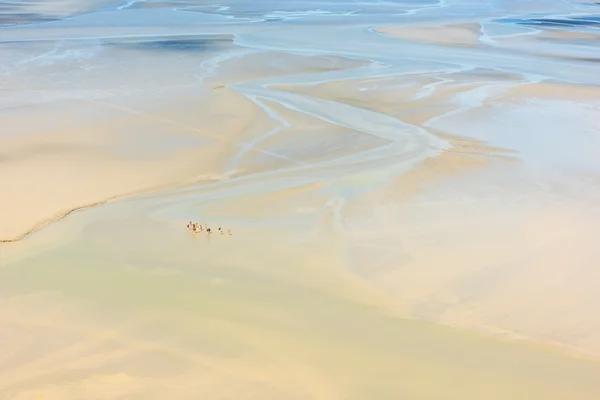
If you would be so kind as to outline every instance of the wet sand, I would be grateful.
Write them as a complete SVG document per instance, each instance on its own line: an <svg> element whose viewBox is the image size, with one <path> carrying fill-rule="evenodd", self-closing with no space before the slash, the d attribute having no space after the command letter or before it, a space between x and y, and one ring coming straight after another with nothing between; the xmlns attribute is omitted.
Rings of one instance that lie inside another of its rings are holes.
<svg viewBox="0 0 600 400"><path fill-rule="evenodd" d="M300 191L256 195L268 209L278 206L288 211L283 219L298 227L318 225L320 234L308 235L303 228L293 232L258 215L247 225L236 215L230 216L234 236L191 235L166 216L200 209L191 194L179 198L177 210L161 199L131 200L105 205L73 216L60 227L75 237L68 244L4 266L1 270L3 349L1 387L8 398L74 398L100 396L104 398L149 398L210 396L252 398L396 398L399 394L414 398L476 398L482 395L492 399L542 397L552 399L596 397L600 364L571 356L547 348L485 337L404 318L392 310L393 301L346 269L347 261L340 257L344 244L328 216L293 215L290 196L304 204L323 202L314 186ZM242 201L235 196L221 204L226 209ZM57 225L37 234L38 240L55 229ZM204 220L215 224L209 215ZM261 235L252 234L259 227Z"/></svg>
<svg viewBox="0 0 600 400"><path fill-rule="evenodd" d="M492 7L451 1L373 4L335 3L250 4L235 1L219 4L140 2L79 6L66 2L55 8L40 3L33 14L14 4L0 10L0 48L6 61L0 65L0 191L0 399L162 399L166 398L357 399L598 399L600 392L600 331L596 237L600 234L600 168L596 155L600 113L593 4L558 2L510 2ZM192 234L184 228L189 219L232 230L233 236Z"/></svg>

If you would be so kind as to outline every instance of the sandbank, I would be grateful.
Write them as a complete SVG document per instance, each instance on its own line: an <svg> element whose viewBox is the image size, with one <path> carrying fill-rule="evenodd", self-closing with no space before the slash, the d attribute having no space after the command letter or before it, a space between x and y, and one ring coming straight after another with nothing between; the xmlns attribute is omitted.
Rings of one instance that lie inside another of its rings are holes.
<svg viewBox="0 0 600 400"><path fill-rule="evenodd" d="M88 207L114 198L217 178L231 171L230 161L239 150L277 125L261 108L240 94L223 86L238 80L297 73L306 73L358 66L356 62L345 65L342 58L285 56L276 58L274 54L253 54L249 62L256 66L256 74L251 69L228 66L217 76L211 77L216 87L213 92L196 92L181 86L168 86L181 80L181 76L171 74L154 84L167 86L156 93L87 99L76 93L64 99L31 106L21 103L3 110L3 118L8 121L7 130L11 135L0 137L2 147L0 177L3 192L9 194L0 198L0 217L4 222L0 228L0 240L14 241L76 209ZM275 168L275 164L283 159L271 153L250 147L250 153L262 153L260 168ZM5 104L24 101L11 97L12 91L3 95ZM56 89L48 88L37 93L37 97L52 96ZM234 172L240 174L256 171L257 163ZM27 118L32 109L36 112L36 119ZM192 74L183 63L183 73ZM177 99L177 106L173 107L173 99ZM37 98L33 92L28 98ZM117 48L117 52L130 51Z"/></svg>
<svg viewBox="0 0 600 400"><path fill-rule="evenodd" d="M449 46L459 46L474 47L479 45L479 38L481 34L481 28L479 24L473 23L465 23L463 24L458 24L438 26L413 26L379 27L374 29L377 33L407 40Z"/></svg>
<svg viewBox="0 0 600 400"><path fill-rule="evenodd" d="M361 399L370 395L392 399L403 393L411 397L474 398L484 392L489 399L544 397L557 400L571 395L581 399L594 399L600 392L597 379L600 364L566 356L543 348L502 341L397 317L389 307L391 301L346 269L341 252L345 243L332 232L316 241L311 237L303 238L281 225L262 230L262 235L252 235L257 228L270 226L264 216L248 215L251 222L244 225L236 216L227 223L236 229L232 238L192 236L164 217L195 208L190 194L184 195L175 210L172 202L164 203L160 196L107 204L108 215L131 215L127 218L106 218L106 210L93 209L70 219L84 226L71 242L47 252L6 265L0 271L1 316L4 330L2 343L12 343L0 361L5 372L0 379L0 391L14 398L72 399L93 394L109 399L132 395L156 400L170 395L188 399L199 394L223 399L227 396L273 398ZM263 193L263 202L289 204L290 196L301 199L319 191L316 186L302 191ZM37 235L43 236L60 227L55 224ZM232 204L218 202L226 208ZM318 212L313 218L325 217Z"/></svg>

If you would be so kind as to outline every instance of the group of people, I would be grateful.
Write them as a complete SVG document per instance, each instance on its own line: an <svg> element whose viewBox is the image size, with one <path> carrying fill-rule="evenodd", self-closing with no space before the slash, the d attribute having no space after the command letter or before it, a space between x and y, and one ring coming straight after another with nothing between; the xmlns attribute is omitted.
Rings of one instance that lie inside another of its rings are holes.
<svg viewBox="0 0 600 400"><path fill-rule="evenodd" d="M188 230L189 230L194 233L199 233L204 231L209 235L213 233L213 231L205 223L204 225L190 221L189 221L187 225ZM225 235L232 236L231 231L229 228L226 233L221 227L219 227L217 233L221 235Z"/></svg>

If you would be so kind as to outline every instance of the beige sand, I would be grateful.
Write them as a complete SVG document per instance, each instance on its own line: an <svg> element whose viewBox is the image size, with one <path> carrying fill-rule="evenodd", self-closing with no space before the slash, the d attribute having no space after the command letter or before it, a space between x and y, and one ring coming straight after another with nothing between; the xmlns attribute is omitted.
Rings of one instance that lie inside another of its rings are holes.
<svg viewBox="0 0 600 400"><path fill-rule="evenodd" d="M28 128L41 133L24 137L9 138L2 141L3 154L0 175L5 195L0 198L2 224L0 234L3 240L15 240L44 223L58 218L73 209L101 202L114 197L210 178L223 169L223 156L238 149L235 143L225 144L214 140L217 135L214 131L182 123L166 110L158 115L106 102L84 103L76 100L55 105L52 120L68 120L72 112L95 112L103 122L94 121L74 127L56 128L54 132L44 132L44 125L49 123L43 118L28 123ZM210 104L214 107L219 105L219 97L229 104L234 105L240 121L237 126L230 121L232 139L256 113L248 102L233 93L222 92L216 96ZM190 141L192 145L180 151L162 151L162 147L177 139ZM199 105L205 105L210 116L209 103L196 99ZM15 124L22 122L15 118Z"/></svg>
<svg viewBox="0 0 600 400"><path fill-rule="evenodd" d="M9 122L5 129L15 134L0 139L0 179L4 196L0 196L0 241L15 241L40 227L65 215L72 210L100 203L113 198L221 177L228 169L228 163L244 144L272 128L274 124L261 109L235 91L221 87L226 81L219 79L220 87L208 96L195 90L176 87L162 96L126 97L92 100L68 99L38 106L35 119L30 118L28 108L4 111L4 118ZM282 55L273 68L281 74L306 73L358 66L356 62L342 63L342 58L313 57L298 63L299 56ZM229 77L229 83L241 78L261 77L246 68L237 71L232 67L226 67L223 76ZM264 75L269 73L273 54L254 56L250 60ZM250 153L260 153L262 168L274 168L281 160L259 149L251 149ZM256 172L256 166L232 172L239 174ZM186 144L173 148L172 142ZM177 106L173 107L173 98L177 99ZM176 75L168 79L180 79Z"/></svg>
<svg viewBox="0 0 600 400"><path fill-rule="evenodd" d="M536 99L565 100L583 102L596 101L600 101L600 88L589 86L564 84L550 83L531 83L529 84L516 86L508 90L504 96L505 99L510 100Z"/></svg>
<svg viewBox="0 0 600 400"><path fill-rule="evenodd" d="M479 45L480 29L480 25L475 23L467 23L463 24L459 24L439 26L416 26L386 27L376 28L375 31L382 34L407 40L421 42L443 45L475 47Z"/></svg>
<svg viewBox="0 0 600 400"><path fill-rule="evenodd" d="M599 256L591 241L599 233L595 209L591 202L579 201L572 203L543 201L533 193L504 202L490 195L480 197L476 203L461 201L461 196L470 196L482 188L470 181L458 181L454 186L462 188L456 192L422 193L420 199L407 199L405 184L429 178L428 170L448 171L447 165L457 171L457 161L441 158L438 163L424 167L416 177L408 176L347 207L349 231L353 232L349 247L359 273L384 288L397 299L404 312L417 318L521 338L530 338L598 357L600 353L600 321L592 311L597 305L597 298L591 282L596 274L592 267ZM493 173L494 168L489 167L488 185L509 190ZM382 203L387 206L376 208L372 205Z"/></svg>
<svg viewBox="0 0 600 400"><path fill-rule="evenodd" d="M335 56L323 55L300 55L269 51L257 53L250 53L240 58L235 58L224 61L219 65L218 74L207 78L206 84L218 88L234 82L257 80L257 79L310 74L330 71L352 69L369 65L368 62ZM241 62L244 68L239 67Z"/></svg>
<svg viewBox="0 0 600 400"><path fill-rule="evenodd" d="M548 39L561 41L567 41L575 39L596 40L598 39L600 35L591 33L584 32L564 31L549 30L542 32L536 36L539 40L544 40Z"/></svg>
<svg viewBox="0 0 600 400"><path fill-rule="evenodd" d="M388 307L391 303L368 283L345 270L345 262L340 258L344 243L331 233L318 239L297 241L296 234L285 229L262 230L262 235L253 235L253 227L237 226L233 238L191 236L177 224L157 220L144 213L140 217L88 220L91 212L72 217L88 224L79 235L53 255L49 253L5 266L0 270L2 367L5 372L0 378L0 392L17 399L72 399L94 396L110 399L138 397L147 399L209 397L215 398L362 399L371 395L388 400L404 394L410 398L477 398L482 392L490 399L528 399L533 396L559 400L572 395L579 399L595 399L600 391L597 379L600 365L545 350L491 339L392 316ZM297 199L311 198L319 189L308 187L302 191L273 193L261 196L266 204L285 206L291 196ZM113 241L127 245L128 266L117 260L125 254ZM116 213L145 208L144 202L134 202ZM103 254L94 261L85 260L87 254ZM233 203L220 203L227 210Z"/></svg>

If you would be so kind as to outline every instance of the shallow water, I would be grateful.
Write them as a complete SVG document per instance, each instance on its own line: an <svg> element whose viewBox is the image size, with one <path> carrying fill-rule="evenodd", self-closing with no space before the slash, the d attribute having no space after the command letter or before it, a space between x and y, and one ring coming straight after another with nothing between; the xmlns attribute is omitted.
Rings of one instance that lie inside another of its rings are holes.
<svg viewBox="0 0 600 400"><path fill-rule="evenodd" d="M599 299L593 284L599 255L591 238L597 234L598 160L595 154L599 138L598 7L595 3L559 1L428 1L248 2L143 1L78 3L12 2L0 7L0 118L4 121L0 139L50 138L68 131L83 138L80 147L42 146L30 152L0 154L0 164L74 151L104 151L119 159L171 160L184 150L214 145L219 175L206 179L201 165L174 170L168 188L78 211L14 244L2 244L0 274L0 397L10 399L151 398L479 399L596 399L600 394L600 364L536 345L504 341L435 325L430 322L486 331L486 327L594 355L600 354ZM233 236L188 234L183 227L189 218L233 229ZM383 34L374 28L417 26L440 28L438 34L459 43L441 43L417 31ZM467 157L433 169L437 182L422 165L433 157L457 153ZM536 227L555 217L547 232L562 224L560 236L541 235ZM117 141L86 144L87 131ZM458 39L447 27L461 24ZM471 166L469 156L486 163ZM554 253L562 245L570 254Z"/></svg>

